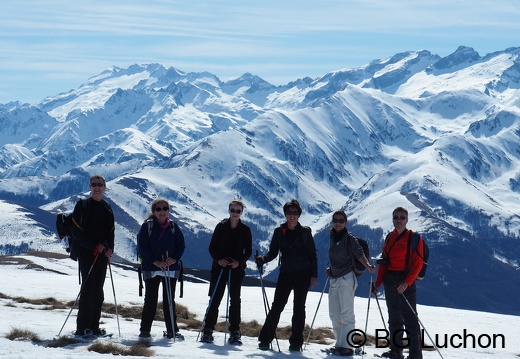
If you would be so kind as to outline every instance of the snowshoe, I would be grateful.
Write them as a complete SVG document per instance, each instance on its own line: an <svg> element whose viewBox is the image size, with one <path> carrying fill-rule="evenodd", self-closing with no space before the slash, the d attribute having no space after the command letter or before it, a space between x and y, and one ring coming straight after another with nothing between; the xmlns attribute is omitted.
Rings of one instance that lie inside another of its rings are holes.
<svg viewBox="0 0 520 359"><path fill-rule="evenodd" d="M138 337L139 342L144 344L148 345L150 344L152 340L150 332L141 332Z"/></svg>
<svg viewBox="0 0 520 359"><path fill-rule="evenodd" d="M168 339L173 339L176 341L184 341L185 339L183 335L178 332L177 332L174 334L173 334L170 332L163 331L163 337L170 338Z"/></svg>
<svg viewBox="0 0 520 359"><path fill-rule="evenodd" d="M81 331L77 331L73 333L74 338L78 340L85 341L92 341L98 339L98 336L94 335L91 329L85 329Z"/></svg>

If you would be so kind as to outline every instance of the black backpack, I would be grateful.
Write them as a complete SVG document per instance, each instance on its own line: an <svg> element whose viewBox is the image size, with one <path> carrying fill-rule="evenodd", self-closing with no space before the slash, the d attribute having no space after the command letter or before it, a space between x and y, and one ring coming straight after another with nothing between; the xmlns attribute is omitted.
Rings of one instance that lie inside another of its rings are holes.
<svg viewBox="0 0 520 359"><path fill-rule="evenodd" d="M58 235L64 245L66 250L69 254L69 257L75 261L77 261L78 257L78 251L76 247L77 246L72 235L73 215L72 213L66 214L62 213L58 213L56 220L56 227ZM85 221L86 215L89 211L85 211L88 203L88 199L82 199L81 213L80 220L80 227Z"/></svg>
<svg viewBox="0 0 520 359"><path fill-rule="evenodd" d="M356 276L357 277L361 276L365 271L366 269L365 265L360 261L353 255L351 256L354 258L354 262L353 269ZM365 240L355 236L355 237L362 248L365 256L368 260L370 258L369 255L369 248L368 244ZM348 244L349 249L350 247L350 236L348 236L349 241Z"/></svg>

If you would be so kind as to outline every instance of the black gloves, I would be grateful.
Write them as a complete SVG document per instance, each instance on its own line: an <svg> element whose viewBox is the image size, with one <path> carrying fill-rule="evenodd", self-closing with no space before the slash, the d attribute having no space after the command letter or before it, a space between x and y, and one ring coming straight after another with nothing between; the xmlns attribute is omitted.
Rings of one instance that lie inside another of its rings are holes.
<svg viewBox="0 0 520 359"><path fill-rule="evenodd" d="M255 257L255 263L256 263L258 268L261 268L263 266L264 262L264 258L262 256L259 256Z"/></svg>

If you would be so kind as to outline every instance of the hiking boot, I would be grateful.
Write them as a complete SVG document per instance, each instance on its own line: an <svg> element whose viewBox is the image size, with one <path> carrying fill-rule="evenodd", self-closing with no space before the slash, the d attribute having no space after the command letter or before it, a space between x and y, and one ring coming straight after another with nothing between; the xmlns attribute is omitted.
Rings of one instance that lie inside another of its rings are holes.
<svg viewBox="0 0 520 359"><path fill-rule="evenodd" d="M203 335L202 336L200 341L202 342L209 343L213 343L214 339L212 333L212 331L204 331Z"/></svg>
<svg viewBox="0 0 520 359"><path fill-rule="evenodd" d="M270 343L264 342L260 342L258 348L261 350L270 350Z"/></svg>
<svg viewBox="0 0 520 359"><path fill-rule="evenodd" d="M399 359L404 359L402 352L394 350L391 350L382 354L381 355L382 358Z"/></svg>
<svg viewBox="0 0 520 359"><path fill-rule="evenodd" d="M336 347L338 348L335 348L334 354L340 356L353 356L354 354L354 350L350 348Z"/></svg>
<svg viewBox="0 0 520 359"><path fill-rule="evenodd" d="M302 351L301 346L297 345L290 345L289 347L289 351L292 352L300 352Z"/></svg>
<svg viewBox="0 0 520 359"><path fill-rule="evenodd" d="M240 331L231 331L230 334L230 336L228 340L228 344L235 345L241 345L242 343L241 339L241 335Z"/></svg>
<svg viewBox="0 0 520 359"><path fill-rule="evenodd" d="M87 328L82 330L78 329L74 334L76 336L92 336L94 335L92 330Z"/></svg>
<svg viewBox="0 0 520 359"><path fill-rule="evenodd" d="M138 337L141 339L150 339L151 337L151 336L150 332L142 331L141 331Z"/></svg>

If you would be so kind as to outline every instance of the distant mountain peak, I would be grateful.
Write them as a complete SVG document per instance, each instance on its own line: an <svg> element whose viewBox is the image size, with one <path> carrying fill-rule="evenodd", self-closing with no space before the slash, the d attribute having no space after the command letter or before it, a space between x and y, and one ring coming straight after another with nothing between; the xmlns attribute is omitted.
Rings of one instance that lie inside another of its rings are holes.
<svg viewBox="0 0 520 359"><path fill-rule="evenodd" d="M53 212L72 209L77 198L88 195L88 180L91 173L103 173L108 180L106 196L115 212L119 256L132 260L135 256L135 233L148 212L151 201L159 196L169 198L173 216L188 239L184 262L191 267L203 267L212 263L206 249L215 224L227 215L227 203L235 197L244 200L247 208L243 218L252 227L255 248L266 250L274 227L285 221L280 207L291 198L296 198L303 204L302 224L312 226L321 262L326 263L328 232L332 212L343 208L349 216L349 230L369 241L373 251L378 252L385 234L392 229L391 210L398 205L409 208L410 228L419 231L432 247L432 266L424 289L427 304L496 310L495 303L501 303L501 310L517 314L520 288L513 287L506 293L484 285L475 297L473 284L467 284L467 274L491 284L498 278L508 278L512 282L520 280L519 262L520 218L515 210L520 200L520 101L520 50L513 48L481 57L473 48L462 46L444 58L425 50L402 52L364 66L337 70L316 78L304 77L276 87L250 72L225 82L209 72L187 72L155 63L109 68L69 92L51 96L35 106L12 103L0 106L0 204L7 203L5 213L27 211L36 224L17 228L2 239L8 242L1 250L44 248L50 242Z"/></svg>

